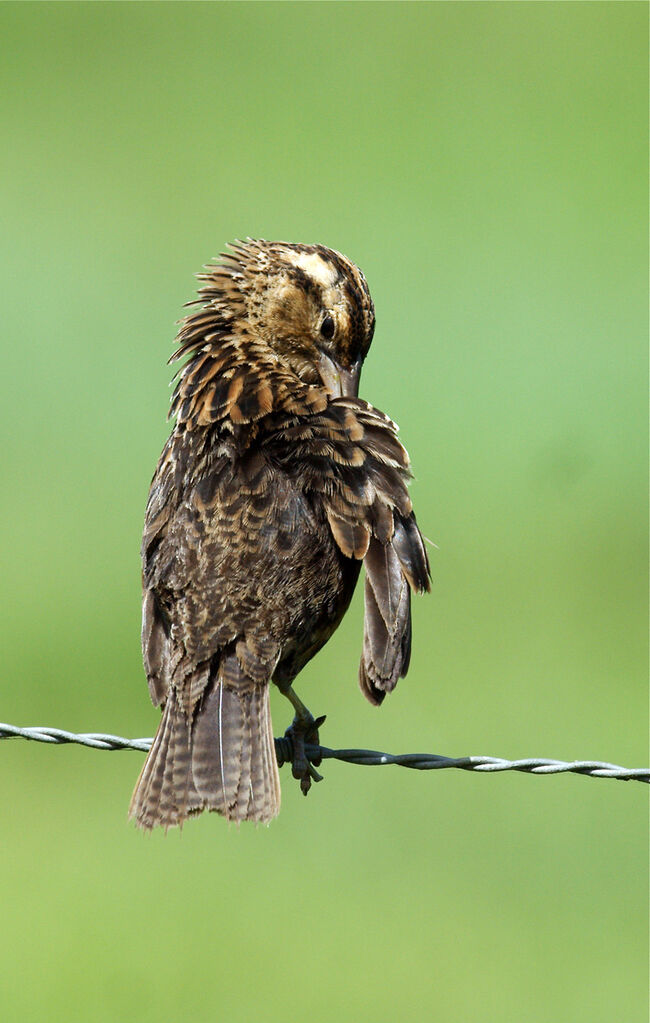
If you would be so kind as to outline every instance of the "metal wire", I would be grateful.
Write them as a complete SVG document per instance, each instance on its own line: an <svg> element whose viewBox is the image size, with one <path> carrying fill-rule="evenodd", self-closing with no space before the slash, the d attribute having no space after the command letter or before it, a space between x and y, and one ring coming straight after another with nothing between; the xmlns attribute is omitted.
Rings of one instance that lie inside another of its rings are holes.
<svg viewBox="0 0 650 1023"><path fill-rule="evenodd" d="M579 761L567 762L543 758L531 758L515 760L485 756L470 756L455 758L432 754L415 753L396 755L371 750L349 749L335 750L320 746L306 745L306 752L310 760L329 759L367 766L396 765L418 770L436 770L452 768L481 773L495 773L509 770L539 775L571 773L622 780L633 780L650 783L650 768L630 769L606 762L592 761ZM60 729L36 726L26 728L0 723L0 739L20 738L53 744L73 743L103 750L131 749L146 752L151 746L152 738L129 739L105 733L73 733ZM275 740L277 758L280 766L292 760L291 740L284 737Z"/></svg>

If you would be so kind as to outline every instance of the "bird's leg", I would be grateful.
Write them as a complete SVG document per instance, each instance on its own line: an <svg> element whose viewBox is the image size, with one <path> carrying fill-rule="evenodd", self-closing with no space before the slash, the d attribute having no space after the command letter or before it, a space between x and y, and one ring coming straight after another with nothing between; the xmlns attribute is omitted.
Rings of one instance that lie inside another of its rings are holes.
<svg viewBox="0 0 650 1023"><path fill-rule="evenodd" d="M310 788L312 780L316 782L321 781L322 777L315 769L315 765L319 765L321 761L320 756L311 762L306 753L305 745L319 745L319 729L326 719L324 715L315 719L290 685L280 690L291 702L295 710L294 719L290 727L286 730L285 735L290 741L293 754L292 761L292 775L300 781L301 792L306 796Z"/></svg>

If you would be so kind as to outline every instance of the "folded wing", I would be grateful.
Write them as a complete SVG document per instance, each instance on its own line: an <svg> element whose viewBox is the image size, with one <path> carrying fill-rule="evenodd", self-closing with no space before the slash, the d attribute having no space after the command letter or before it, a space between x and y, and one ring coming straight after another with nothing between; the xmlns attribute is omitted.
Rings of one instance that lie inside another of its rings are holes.
<svg viewBox="0 0 650 1023"><path fill-rule="evenodd" d="M407 486L411 476L408 455L397 438L397 427L388 417L356 397L331 400L324 412L291 420L268 438L269 447L289 454L292 462L299 465L308 490L320 495L336 544L347 557L363 560L366 573L364 639L359 675L361 690L371 703L378 705L408 670L411 645L410 592L430 590L430 568L423 541L414 516Z"/></svg>

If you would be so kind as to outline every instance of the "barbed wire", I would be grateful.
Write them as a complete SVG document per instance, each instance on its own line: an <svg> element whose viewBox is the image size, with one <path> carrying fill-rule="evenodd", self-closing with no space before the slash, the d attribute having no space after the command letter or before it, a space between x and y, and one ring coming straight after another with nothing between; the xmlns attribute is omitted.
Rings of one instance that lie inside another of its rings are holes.
<svg viewBox="0 0 650 1023"><path fill-rule="evenodd" d="M544 758L530 758L515 760L485 756L468 756L456 758L433 754L415 753L396 755L371 750L353 749L335 749L314 745L306 745L305 750L309 760L330 759L366 766L395 765L417 770L436 770L453 768L481 773L494 773L506 771L515 771L539 775L570 773L621 780L634 780L650 784L650 768L627 768L607 762L593 761L578 761L568 762ZM24 728L0 722L0 739L19 738L53 744L78 744L100 750L119 750L128 749L147 752L152 744L152 738L130 739L103 733L74 733L60 729L37 726ZM292 750L290 738L275 738L276 754L280 766L292 760Z"/></svg>

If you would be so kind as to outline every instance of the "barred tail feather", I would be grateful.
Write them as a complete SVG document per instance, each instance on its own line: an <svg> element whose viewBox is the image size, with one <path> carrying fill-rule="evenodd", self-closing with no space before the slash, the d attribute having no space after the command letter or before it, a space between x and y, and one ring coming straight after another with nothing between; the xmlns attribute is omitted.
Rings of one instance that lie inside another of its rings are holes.
<svg viewBox="0 0 650 1023"><path fill-rule="evenodd" d="M255 685L247 689L231 688L219 679L203 700L193 733L192 766L193 779L204 807L233 820L269 821L278 814L280 807L280 786L271 721L269 684Z"/></svg>
<svg viewBox="0 0 650 1023"><path fill-rule="evenodd" d="M167 828L181 823L192 812L200 809L200 799L193 785L190 769L191 725L177 699L176 693L172 688L165 705L159 727L135 788L128 813L142 829L149 830L156 826Z"/></svg>
<svg viewBox="0 0 650 1023"><path fill-rule="evenodd" d="M133 794L129 814L143 830L181 825L187 817L205 809L216 812L231 820L269 821L278 814L280 806L280 784L271 723L269 684L251 685L245 689L229 687L219 676L209 687L190 721L179 703L174 690L170 692L157 733Z"/></svg>

